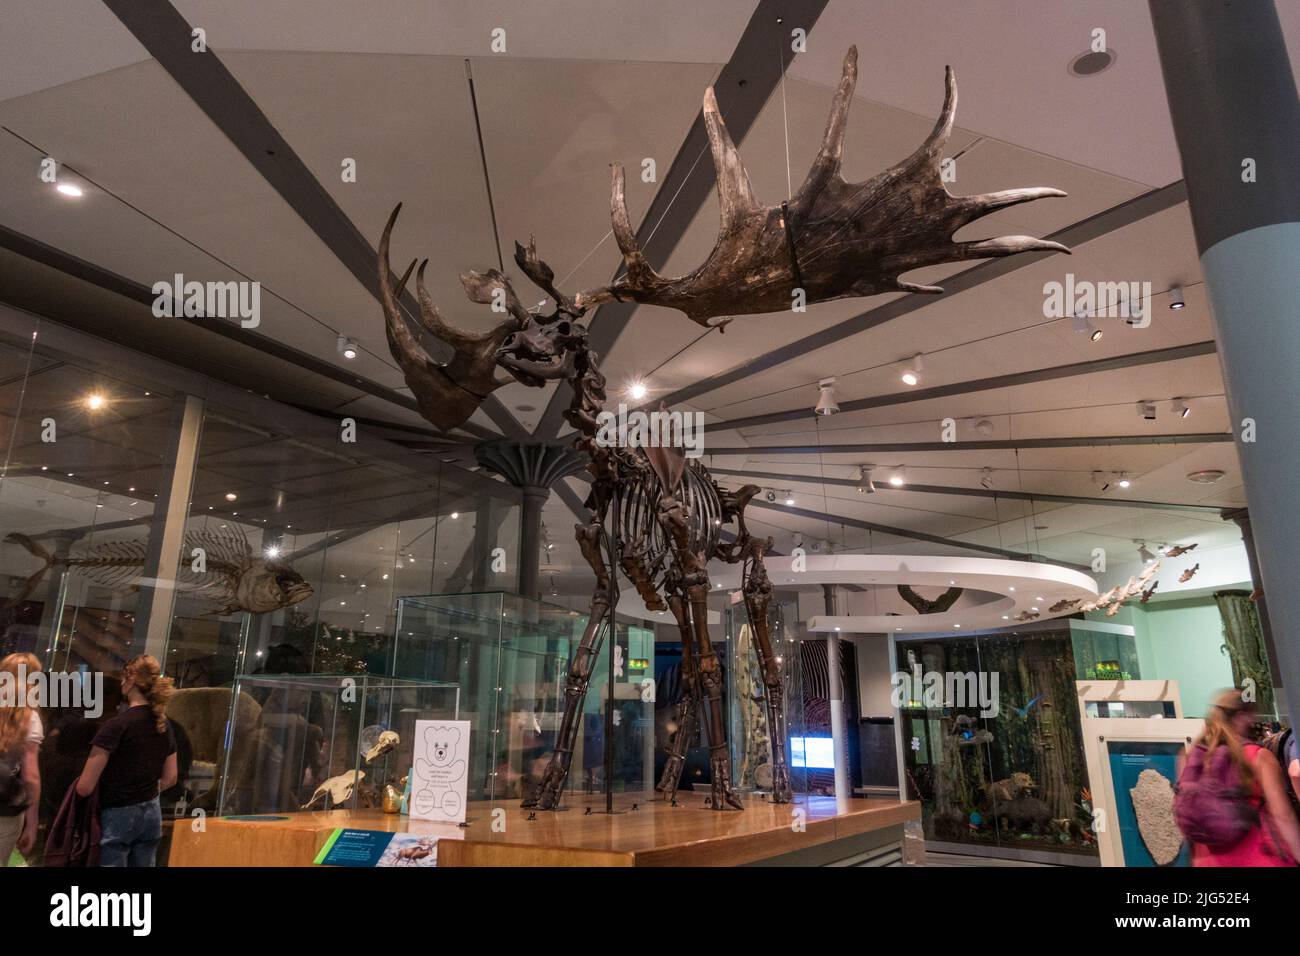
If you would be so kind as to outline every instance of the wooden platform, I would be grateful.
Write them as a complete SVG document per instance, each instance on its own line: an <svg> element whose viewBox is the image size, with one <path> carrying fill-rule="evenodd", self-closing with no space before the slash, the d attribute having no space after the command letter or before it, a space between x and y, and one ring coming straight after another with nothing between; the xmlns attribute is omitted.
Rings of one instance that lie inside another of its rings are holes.
<svg viewBox="0 0 1300 956"><path fill-rule="evenodd" d="M434 824L371 810L288 813L271 820L209 818L204 832L195 833L186 820L175 824L169 866L308 866L335 828L409 832L438 836L438 866L711 866L848 863L898 843L904 821L921 817L919 803L884 799L853 799L838 810L832 797L796 797L795 804L778 806L750 797L744 811L717 812L705 809L700 793L684 793L675 808L648 794L621 794L616 799L616 815L603 814L604 797L581 796L572 808L561 812L537 812L533 820L515 803L503 804L505 832L494 832L491 805L471 803L468 827Z"/></svg>

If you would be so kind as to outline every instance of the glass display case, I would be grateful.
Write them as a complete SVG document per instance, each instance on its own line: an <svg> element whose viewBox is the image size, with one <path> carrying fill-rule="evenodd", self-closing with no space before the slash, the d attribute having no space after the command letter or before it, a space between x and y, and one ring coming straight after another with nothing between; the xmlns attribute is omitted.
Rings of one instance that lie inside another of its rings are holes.
<svg viewBox="0 0 1300 956"><path fill-rule="evenodd" d="M455 682L366 675L262 674L237 676L233 682L231 712L236 715L219 763L219 779L214 782L218 815L271 814L308 809L379 808L385 785L401 790L412 765L416 720L460 718L461 689Z"/></svg>
<svg viewBox="0 0 1300 956"><path fill-rule="evenodd" d="M399 598L393 672L460 687L460 718L472 723L468 799L472 801L520 801L539 781L554 749L563 714L568 666L587 624L586 614L504 592L485 592ZM620 622L614 633L614 684L612 722L613 790L632 792L652 790L654 766L654 631ZM567 792L604 793L606 770L607 711L611 641L605 640L597 657L580 716L573 758L566 784Z"/></svg>

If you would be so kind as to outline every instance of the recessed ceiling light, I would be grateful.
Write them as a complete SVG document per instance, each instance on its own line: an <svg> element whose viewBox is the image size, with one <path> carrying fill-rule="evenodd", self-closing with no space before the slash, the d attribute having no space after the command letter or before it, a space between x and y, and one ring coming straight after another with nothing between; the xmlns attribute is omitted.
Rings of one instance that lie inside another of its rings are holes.
<svg viewBox="0 0 1300 956"><path fill-rule="evenodd" d="M70 183L60 183L56 185L56 190L63 195L73 198L80 198L83 194L83 190L74 184Z"/></svg>
<svg viewBox="0 0 1300 956"><path fill-rule="evenodd" d="M106 397L100 393L92 393L85 398L85 403L86 407L93 411L101 410L107 403Z"/></svg>
<svg viewBox="0 0 1300 956"><path fill-rule="evenodd" d="M1193 472L1186 475L1186 480L1193 483L1202 484L1213 484L1225 477L1226 472L1216 469L1206 469Z"/></svg>
<svg viewBox="0 0 1300 956"><path fill-rule="evenodd" d="M450 517L454 520L459 518L459 512L454 512L450 513Z"/></svg>
<svg viewBox="0 0 1300 956"><path fill-rule="evenodd" d="M1112 48L1101 51L1090 50L1075 57L1068 66L1068 72L1077 77L1086 77L1095 75L1109 68L1116 61L1116 53Z"/></svg>
<svg viewBox="0 0 1300 956"><path fill-rule="evenodd" d="M237 494L233 492L225 493L225 499L228 501L233 502L237 500Z"/></svg>
<svg viewBox="0 0 1300 956"><path fill-rule="evenodd" d="M1191 409L1188 403L1184 399L1178 398L1173 400L1173 410L1174 414L1183 419L1189 417Z"/></svg>

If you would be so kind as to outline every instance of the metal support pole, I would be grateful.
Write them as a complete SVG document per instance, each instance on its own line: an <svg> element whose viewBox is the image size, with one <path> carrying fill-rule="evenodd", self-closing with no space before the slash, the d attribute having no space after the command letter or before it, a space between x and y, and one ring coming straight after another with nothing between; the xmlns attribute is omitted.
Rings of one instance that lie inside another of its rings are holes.
<svg viewBox="0 0 1300 956"><path fill-rule="evenodd" d="M172 440L165 457L168 466L152 518L146 562L143 568L132 642L132 655L146 653L157 658L166 667L166 653L175 594L177 572L182 553L203 417L204 401L194 396L177 394L174 404L171 431Z"/></svg>
<svg viewBox="0 0 1300 956"><path fill-rule="evenodd" d="M1300 589L1294 588L1291 553L1300 534L1300 510L1292 505L1300 463L1300 431L1295 414L1300 405L1300 303L1296 281L1300 268L1300 102L1276 8L1270 0L1148 0L1197 243L1208 294L1247 500L1258 521L1253 529L1278 660L1275 682L1289 689L1300 686Z"/></svg>
<svg viewBox="0 0 1300 956"><path fill-rule="evenodd" d="M534 600L540 596L538 583L540 562L542 509L550 494L549 488L525 485L522 489L522 502L519 568L519 594Z"/></svg>
<svg viewBox="0 0 1300 956"><path fill-rule="evenodd" d="M847 734L844 711L843 688L839 635L829 631L826 636L828 659L829 699L834 760L834 789L837 802L845 801L851 797L849 778ZM826 615L834 617L838 615L836 591L834 585L823 585Z"/></svg>

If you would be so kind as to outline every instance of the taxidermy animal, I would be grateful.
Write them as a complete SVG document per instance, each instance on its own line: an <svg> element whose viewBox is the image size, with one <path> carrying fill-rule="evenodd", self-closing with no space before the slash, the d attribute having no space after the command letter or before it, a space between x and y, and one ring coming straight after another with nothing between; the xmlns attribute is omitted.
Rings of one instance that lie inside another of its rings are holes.
<svg viewBox="0 0 1300 956"><path fill-rule="evenodd" d="M352 794L354 786L364 779L366 775L364 771L356 771L341 774L324 780L316 789L311 798L301 809L305 810L312 809L319 801L323 801L326 810L346 803Z"/></svg>
<svg viewBox="0 0 1300 956"><path fill-rule="evenodd" d="M227 531L204 529L186 533L184 553L188 556L198 547L204 552L205 571L196 572L189 558L180 562L176 576L179 590L218 602L220 606L208 613L218 615L241 611L264 613L299 603L312 596L313 588L290 566L255 555L243 531L233 528ZM26 535L14 532L4 539L17 543L42 562L42 567L27 579L24 594L28 596L51 567L62 566L76 570L97 584L114 591L128 591L138 588L147 557L148 541L141 539L104 542L67 557L57 557Z"/></svg>
<svg viewBox="0 0 1300 956"><path fill-rule="evenodd" d="M1052 822L1051 811L1041 799L1028 795L1022 795L1005 804L998 804L998 817L1006 828L1037 834L1045 832Z"/></svg>
<svg viewBox="0 0 1300 956"><path fill-rule="evenodd" d="M1199 569L1199 562L1192 567L1187 569L1180 575L1179 580L1180 583L1185 583L1191 580L1195 575Z"/></svg>
<svg viewBox="0 0 1300 956"><path fill-rule="evenodd" d="M1014 772L1007 778L986 785L986 794L990 800L999 803L1008 803L1016 798L1030 793L1035 787L1035 783L1029 774L1022 772Z"/></svg>
<svg viewBox="0 0 1300 956"><path fill-rule="evenodd" d="M1139 603L1144 604L1148 603L1152 596L1153 596L1159 585L1159 581L1157 581L1151 585L1151 587L1143 591L1142 591Z"/></svg>
<svg viewBox="0 0 1300 956"><path fill-rule="evenodd" d="M626 206L623 168L612 168L611 229L624 258L625 273L609 285L569 296L556 288L553 269L539 257L534 242L514 247L518 270L548 296L539 307L525 308L506 276L497 270L461 274L467 298L507 314L494 328L478 334L455 328L443 319L423 283L426 262L410 264L395 285L389 262L390 239L401 205L393 209L378 246L378 285L388 343L423 416L443 431L461 427L495 389L514 381L534 388L565 381L573 394L564 418L575 430L574 448L589 456L591 520L575 528L578 544L595 578L588 625L569 665L563 715L552 756L539 786L524 804L550 810L558 805L573 755L585 693L618 595L620 569L650 608L671 610L683 638L683 693L674 713L675 730L659 788L669 800L676 793L697 721L708 721L712 809L743 808L733 790L722 700L722 669L707 629L710 559L742 564L742 595L758 653L772 754L772 800L789 803L792 795L785 755L784 688L769 633L768 610L772 588L762 560L772 541L748 533L743 510L760 488L750 485L733 492L722 489L697 459L688 466L681 448L630 448L601 441L598 420L608 395L584 322L592 308L614 300L676 308L701 326L722 328L735 315L778 312L836 299L899 291L938 294L942 288L905 281L904 273L931 265L1032 252L1069 252L1059 243L1019 235L957 242L951 236L976 219L1016 204L1066 194L1054 188L1022 188L965 197L951 197L941 179L942 156L955 119L957 88L952 69L947 70L944 108L930 136L910 157L863 183L848 184L841 175L843 140L857 76L857 48L849 48L818 154L801 188L787 203L760 205L710 88L701 110L716 173L721 222L715 246L702 266L679 278L660 277L641 249ZM451 352L446 362L437 362L412 333L397 301L414 270L421 328ZM739 534L724 544L721 528L735 522ZM615 515L623 530L611 541Z"/></svg>
<svg viewBox="0 0 1300 956"><path fill-rule="evenodd" d="M1193 543L1186 546L1176 546L1167 550L1164 557L1178 557L1197 548L1198 543Z"/></svg>
<svg viewBox="0 0 1300 956"><path fill-rule="evenodd" d="M1071 609L1082 603L1080 599L1062 599L1049 607L1049 612L1054 614Z"/></svg>
<svg viewBox="0 0 1300 956"><path fill-rule="evenodd" d="M964 591L959 587L951 587L938 597L931 601L926 599L918 594L909 586L901 583L897 588L899 595L920 614L941 613L949 610Z"/></svg>

